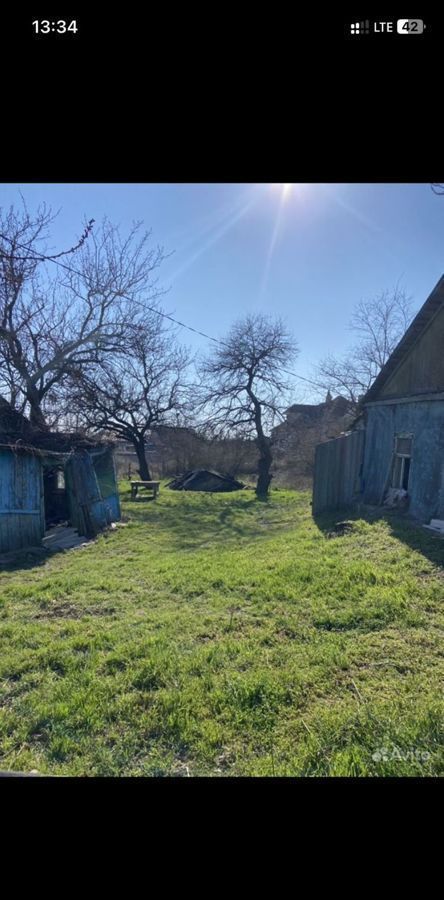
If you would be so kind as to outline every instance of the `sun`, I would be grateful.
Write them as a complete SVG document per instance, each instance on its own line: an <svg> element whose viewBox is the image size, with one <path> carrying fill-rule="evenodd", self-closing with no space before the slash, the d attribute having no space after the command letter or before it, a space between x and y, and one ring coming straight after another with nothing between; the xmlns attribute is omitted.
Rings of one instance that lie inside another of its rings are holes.
<svg viewBox="0 0 444 900"><path fill-rule="evenodd" d="M277 189L281 194L281 199L285 201L290 194L294 185L293 183L274 183L272 185L273 189Z"/></svg>

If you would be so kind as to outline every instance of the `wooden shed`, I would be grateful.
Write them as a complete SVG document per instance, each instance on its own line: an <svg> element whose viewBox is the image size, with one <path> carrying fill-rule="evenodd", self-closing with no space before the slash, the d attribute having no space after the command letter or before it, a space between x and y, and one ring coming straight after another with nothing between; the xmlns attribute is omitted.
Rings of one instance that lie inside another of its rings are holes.
<svg viewBox="0 0 444 900"><path fill-rule="evenodd" d="M120 505L114 465L113 445L102 442L92 442L75 435L51 434L33 434L32 443L24 443L22 438L0 434L0 553L39 544L51 526L65 521L77 530L80 535L93 536L112 522L120 519Z"/></svg>

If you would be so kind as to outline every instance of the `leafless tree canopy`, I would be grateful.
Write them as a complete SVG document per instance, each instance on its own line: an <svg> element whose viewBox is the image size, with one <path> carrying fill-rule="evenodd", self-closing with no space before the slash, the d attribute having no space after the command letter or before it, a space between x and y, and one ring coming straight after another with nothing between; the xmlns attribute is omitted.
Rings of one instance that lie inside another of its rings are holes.
<svg viewBox="0 0 444 900"><path fill-rule="evenodd" d="M47 243L55 216L44 205L32 216L25 207L21 210L0 211L0 391L6 395L13 406L29 412L32 422L42 428L46 427L53 411L61 415L63 390L70 376L84 366L97 363L104 354L122 349L128 327L143 318L144 307L160 294L154 274L164 256L162 249L149 247L150 232L141 233L141 225L136 222L126 239L106 219L98 229L92 229L93 220L87 224L79 241L67 251L50 254ZM47 261L58 260L58 266Z"/></svg>
<svg viewBox="0 0 444 900"><path fill-rule="evenodd" d="M202 380L203 402L209 411L209 419L216 432L223 433L254 435L259 454L258 466L259 474L256 492L259 497L266 497L271 479L270 470L272 459L269 432L277 417L282 414L289 401L290 382L283 370L291 364L298 352L296 344L280 320L256 314L247 316L234 324L227 337L202 364L200 368Z"/></svg>
<svg viewBox="0 0 444 900"><path fill-rule="evenodd" d="M367 391L405 332L411 320L411 300L402 290L396 288L392 291L386 291L368 301L361 300L356 306L350 324L350 329L357 337L356 343L343 357L330 355L321 360L316 370L315 377L322 391L328 390L346 397L357 407L360 399Z"/></svg>
<svg viewBox="0 0 444 900"><path fill-rule="evenodd" d="M165 326L161 316L153 312L145 316L144 322L128 328L124 352L120 349L112 354L104 354L96 365L80 368L76 378L72 377L71 401L81 420L89 429L108 432L132 443L138 456L141 479L149 480L150 476L145 450L145 440L150 429L159 424L176 424L181 412L186 409L188 399L187 370L189 362L189 352L177 344L172 329Z"/></svg>

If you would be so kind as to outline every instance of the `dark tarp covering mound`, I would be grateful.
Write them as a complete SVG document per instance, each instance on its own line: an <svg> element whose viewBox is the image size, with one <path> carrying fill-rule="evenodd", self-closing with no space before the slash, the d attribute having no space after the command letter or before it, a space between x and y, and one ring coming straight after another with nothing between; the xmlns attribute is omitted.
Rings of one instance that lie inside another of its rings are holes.
<svg viewBox="0 0 444 900"><path fill-rule="evenodd" d="M243 489L244 485L229 476L224 476L215 472L203 469L198 469L189 471L170 482L167 486L173 490L185 490L215 492L228 492Z"/></svg>

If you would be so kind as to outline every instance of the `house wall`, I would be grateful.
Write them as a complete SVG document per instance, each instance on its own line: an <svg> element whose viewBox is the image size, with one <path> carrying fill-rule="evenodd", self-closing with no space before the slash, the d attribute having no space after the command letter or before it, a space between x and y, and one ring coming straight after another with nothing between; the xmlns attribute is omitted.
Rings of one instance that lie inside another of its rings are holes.
<svg viewBox="0 0 444 900"><path fill-rule="evenodd" d="M29 453L15 452L6 448L0 450L0 552L6 552L27 546L40 544L44 532L42 468L40 458Z"/></svg>
<svg viewBox="0 0 444 900"><path fill-rule="evenodd" d="M433 517L444 518L444 400L425 400L401 402L390 404L377 403L367 407L367 419L363 474L363 501L370 504L380 504L390 473L395 434L404 432L413 434L412 457L408 492L410 497L409 510L412 515L423 522L427 522Z"/></svg>

